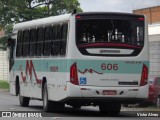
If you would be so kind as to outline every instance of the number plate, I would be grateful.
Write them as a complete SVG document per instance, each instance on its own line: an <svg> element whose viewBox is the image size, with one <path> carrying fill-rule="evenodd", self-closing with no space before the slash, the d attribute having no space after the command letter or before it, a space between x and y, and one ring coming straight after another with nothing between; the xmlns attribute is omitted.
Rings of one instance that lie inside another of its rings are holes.
<svg viewBox="0 0 160 120"><path fill-rule="evenodd" d="M105 95L116 95L117 91L115 90L103 90L102 94Z"/></svg>

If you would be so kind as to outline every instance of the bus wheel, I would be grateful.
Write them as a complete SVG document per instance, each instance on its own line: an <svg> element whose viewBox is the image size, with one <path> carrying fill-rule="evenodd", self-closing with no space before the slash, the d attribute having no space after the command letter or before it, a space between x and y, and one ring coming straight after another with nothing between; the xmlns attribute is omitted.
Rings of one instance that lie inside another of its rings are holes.
<svg viewBox="0 0 160 120"><path fill-rule="evenodd" d="M56 112L60 112L64 110L64 103L63 102L59 102L49 101L48 99L48 95L47 84L45 83L43 90L43 108L45 112L51 112L49 111Z"/></svg>
<svg viewBox="0 0 160 120"><path fill-rule="evenodd" d="M123 107L128 107L130 105L126 103L127 104L122 104Z"/></svg>
<svg viewBox="0 0 160 120"><path fill-rule="evenodd" d="M73 105L72 107L75 109L80 109L81 107L81 105Z"/></svg>
<svg viewBox="0 0 160 120"><path fill-rule="evenodd" d="M44 85L42 97L43 97L43 108L45 112L48 112L52 110L52 102L48 100L48 95L47 84L45 83Z"/></svg>
<svg viewBox="0 0 160 120"><path fill-rule="evenodd" d="M119 103L102 103L100 104L99 105L99 109L101 113L104 113L109 115L116 116L120 113L121 108L121 104Z"/></svg>
<svg viewBox="0 0 160 120"><path fill-rule="evenodd" d="M20 95L19 94L19 98L20 106L24 107L28 107L29 105L30 98L28 97L24 97Z"/></svg>
<svg viewBox="0 0 160 120"><path fill-rule="evenodd" d="M54 102L52 103L53 109L52 111L55 112L62 112L64 109L64 105L66 105L62 102Z"/></svg>
<svg viewBox="0 0 160 120"><path fill-rule="evenodd" d="M15 88L15 92L16 96L18 96L20 92L20 88L19 79L17 76L16 81Z"/></svg>

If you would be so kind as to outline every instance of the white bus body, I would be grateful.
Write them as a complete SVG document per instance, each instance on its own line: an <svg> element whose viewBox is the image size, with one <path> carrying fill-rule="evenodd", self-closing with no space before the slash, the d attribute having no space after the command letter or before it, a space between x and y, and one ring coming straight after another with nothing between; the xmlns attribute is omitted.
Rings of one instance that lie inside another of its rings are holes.
<svg viewBox="0 0 160 120"><path fill-rule="evenodd" d="M52 17L16 24L13 31L14 35L13 37L16 41L13 50L13 55L10 59L10 93L15 95L19 94L21 106L28 106L30 98L43 100L43 106L45 111L55 110L55 111L64 109L64 104L70 105L76 108L79 108L84 105L93 105L91 104L99 105L100 111L104 112L108 111L112 111L119 114L121 103L129 103L141 101L148 97L148 83L147 85L148 77L149 62L148 41L148 35L146 18L142 15L138 15L118 13L80 13L76 14L69 14Z"/></svg>

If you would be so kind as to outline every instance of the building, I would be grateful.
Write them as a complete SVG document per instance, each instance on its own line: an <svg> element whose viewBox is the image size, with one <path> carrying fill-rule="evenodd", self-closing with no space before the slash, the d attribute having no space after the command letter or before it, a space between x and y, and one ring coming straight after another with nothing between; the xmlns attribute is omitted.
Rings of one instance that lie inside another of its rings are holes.
<svg viewBox="0 0 160 120"><path fill-rule="evenodd" d="M7 80L8 82L9 78L9 61L6 59L8 58L7 51L4 51L0 50L0 80Z"/></svg>
<svg viewBox="0 0 160 120"><path fill-rule="evenodd" d="M8 55L7 56L7 51L1 50L0 48L0 80L9 80L9 63L7 59ZM0 38L4 37L5 34L3 28L0 32Z"/></svg>
<svg viewBox="0 0 160 120"><path fill-rule="evenodd" d="M159 76L160 76L160 6L156 6L152 7L146 8L141 9L133 10L133 13L138 14L143 14L147 16L148 22L148 27L149 41L150 57L150 75Z"/></svg>
<svg viewBox="0 0 160 120"><path fill-rule="evenodd" d="M153 7L145 8L134 10L133 9L133 13L138 14L143 14L147 16L148 22L150 24L160 23L160 6L155 6Z"/></svg>
<svg viewBox="0 0 160 120"><path fill-rule="evenodd" d="M160 24L151 24L153 25L149 25L148 29L149 28L148 32L149 30L149 40L150 56L150 75L153 75L160 76Z"/></svg>

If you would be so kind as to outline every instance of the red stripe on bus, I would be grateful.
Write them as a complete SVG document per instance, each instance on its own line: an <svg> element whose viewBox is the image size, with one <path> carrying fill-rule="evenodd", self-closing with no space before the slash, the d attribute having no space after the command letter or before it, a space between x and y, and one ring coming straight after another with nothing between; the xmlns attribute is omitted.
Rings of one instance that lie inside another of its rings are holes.
<svg viewBox="0 0 160 120"><path fill-rule="evenodd" d="M36 79L37 84L41 84L42 82L42 80L40 79L38 79L34 66L32 60L30 60L30 63L27 59L26 64L26 71L25 72L26 76L22 74L24 73L22 71L21 73L22 81L25 82L26 82L26 77L29 72L30 80L32 77L32 69L34 74L34 75Z"/></svg>
<svg viewBox="0 0 160 120"><path fill-rule="evenodd" d="M125 44L111 43L90 43L92 44L78 45L79 49L80 48L95 47L121 47L122 48L123 47L131 49L138 49L136 48L140 49L143 47L141 46L131 45Z"/></svg>

